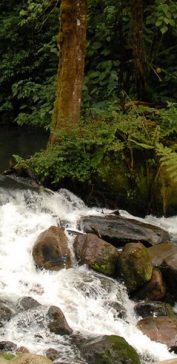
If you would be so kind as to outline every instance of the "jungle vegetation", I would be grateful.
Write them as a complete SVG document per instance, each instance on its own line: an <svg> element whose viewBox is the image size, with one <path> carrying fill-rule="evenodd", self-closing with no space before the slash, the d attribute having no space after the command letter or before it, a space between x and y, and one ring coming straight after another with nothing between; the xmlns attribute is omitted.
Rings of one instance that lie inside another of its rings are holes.
<svg viewBox="0 0 177 364"><path fill-rule="evenodd" d="M83 188L83 184L88 186L90 195L94 196L95 190L105 196L109 188L109 198L124 206L126 201L133 203L138 196L146 202L146 211L166 211L177 180L177 67L176 57L177 53L177 3L172 0L151 0L147 2L140 0L119 1L115 0L87 0L78 0L74 1L68 0L30 0L24 1L16 0L0 1L0 41L1 45L0 58L0 84L1 88L0 105L1 122L22 125L40 126L51 133L47 149L36 154L27 160L15 155L17 167L32 172L38 181L56 188L65 183ZM68 67L70 73L65 74L61 69L69 58ZM76 20L82 25L82 32L77 34L77 29L74 25ZM77 83L76 98L72 97L74 88ZM161 194L155 199L158 190Z"/></svg>

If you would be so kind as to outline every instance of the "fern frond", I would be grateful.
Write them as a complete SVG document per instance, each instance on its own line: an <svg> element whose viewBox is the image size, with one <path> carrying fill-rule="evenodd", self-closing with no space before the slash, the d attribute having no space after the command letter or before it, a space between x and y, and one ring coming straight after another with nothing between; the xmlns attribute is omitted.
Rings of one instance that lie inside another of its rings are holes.
<svg viewBox="0 0 177 364"><path fill-rule="evenodd" d="M162 144L158 144L156 148L157 155L160 157L160 162L161 166L165 168L165 170L167 173L168 178L174 181L175 182L177 182L177 152L173 151L172 149L168 147L164 147Z"/></svg>

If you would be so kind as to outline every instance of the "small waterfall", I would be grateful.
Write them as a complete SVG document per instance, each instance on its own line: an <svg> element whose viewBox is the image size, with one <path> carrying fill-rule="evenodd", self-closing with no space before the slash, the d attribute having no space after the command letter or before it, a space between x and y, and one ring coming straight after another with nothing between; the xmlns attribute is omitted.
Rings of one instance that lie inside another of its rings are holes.
<svg viewBox="0 0 177 364"><path fill-rule="evenodd" d="M10 301L12 310L22 297L29 296L35 299L42 305L30 311L19 312L6 324L4 328L0 328L0 341L8 340L26 347L32 352L45 355L46 349L51 348L59 350L61 355L57 363L83 363L79 355L78 349L72 341L72 339L49 333L47 329L47 324L44 319L46 310L52 305L60 307L64 313L68 323L72 328L75 335L90 336L108 334L116 334L124 337L141 355L143 363L166 359L174 357L164 345L153 342L136 328L138 318L134 312L134 303L129 298L125 287L117 281L96 273L84 266L79 267L73 256L74 263L73 268L57 272L41 271L36 271L31 253L33 244L40 232L51 226L60 223L69 228L76 228L77 219L82 215L95 214L101 214L109 211L95 208L90 209L78 198L70 192L64 189L57 192L35 188L31 188L22 181L14 180L5 183L5 179L1 179L0 188L0 300L4 302ZM145 220L169 229L175 235L177 231L174 226L177 218L160 220L150 217ZM119 317L116 308L116 304L123 305L125 311L123 317ZM68 234L69 242L72 251L73 236ZM128 213L122 211L122 215Z"/></svg>

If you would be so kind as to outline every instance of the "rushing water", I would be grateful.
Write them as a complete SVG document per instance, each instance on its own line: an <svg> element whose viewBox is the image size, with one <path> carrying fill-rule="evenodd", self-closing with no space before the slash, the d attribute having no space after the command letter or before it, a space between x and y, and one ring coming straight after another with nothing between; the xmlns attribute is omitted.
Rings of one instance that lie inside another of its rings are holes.
<svg viewBox="0 0 177 364"><path fill-rule="evenodd" d="M75 228L79 216L89 214L102 214L101 210L87 208L81 200L68 191L63 189L55 193L48 190L37 190L29 188L21 182L8 178L0 177L0 299L10 299L13 308L13 303L25 296L31 296L44 306L32 311L21 312L8 322L5 327L0 329L0 341L9 340L26 347L31 351L40 354L44 354L48 348L55 348L60 350L60 358L57 363L82 363L77 348L71 343L72 339L49 333L43 320L46 309L51 305L59 306L64 313L67 320L75 334L79 333L86 336L109 334L115 334L123 336L140 354L143 362L166 359L175 356L169 353L166 346L153 342L139 331L136 327L138 319L134 312L134 304L128 297L125 287L116 281L91 271L86 266L78 267L73 254L73 268L66 270L64 269L58 272L36 271L31 253L33 244L40 232L52 225L56 225L60 219L69 228ZM150 222L164 226L174 234L177 232L177 218L169 219L156 219L149 217ZM119 318L116 311L111 304L113 302L123 303L126 313L124 319ZM73 236L68 234L70 247L72 252ZM121 214L128 215L123 210Z"/></svg>

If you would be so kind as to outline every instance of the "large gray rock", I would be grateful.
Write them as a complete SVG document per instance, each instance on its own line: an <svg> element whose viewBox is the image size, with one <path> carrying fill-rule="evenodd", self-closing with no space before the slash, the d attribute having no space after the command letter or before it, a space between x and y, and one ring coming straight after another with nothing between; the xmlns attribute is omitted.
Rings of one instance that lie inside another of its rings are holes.
<svg viewBox="0 0 177 364"><path fill-rule="evenodd" d="M32 252L33 257L37 267L52 270L59 270L65 267L70 269L71 265L71 255L70 251L68 247L66 234L65 234L64 230L60 228L55 226L51 226L50 228L42 232L38 237L34 245Z"/></svg>
<svg viewBox="0 0 177 364"><path fill-rule="evenodd" d="M125 218L120 216L111 215L97 216L86 216L81 218L78 222L78 228L83 229L84 232L89 233L97 232L100 237L118 247L124 245L129 242L133 242L140 241L146 245L149 246L165 242L170 240L170 237L167 231L153 225L148 224L132 219Z"/></svg>

